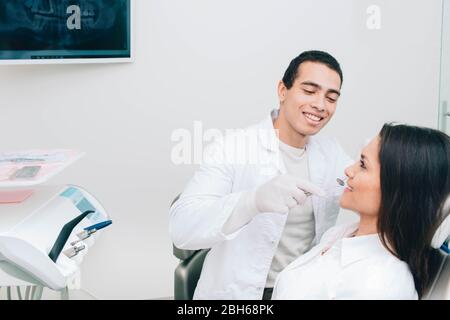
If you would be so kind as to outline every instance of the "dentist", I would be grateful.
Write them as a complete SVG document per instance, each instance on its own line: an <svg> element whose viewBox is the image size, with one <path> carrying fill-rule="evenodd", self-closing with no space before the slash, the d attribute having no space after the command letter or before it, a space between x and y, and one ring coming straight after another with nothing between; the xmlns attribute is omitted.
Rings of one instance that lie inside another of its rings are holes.
<svg viewBox="0 0 450 320"><path fill-rule="evenodd" d="M231 161L242 154L242 148L238 153L229 141L236 141L236 136L231 135L210 145L205 160L170 210L170 233L173 243L180 249L195 250L209 248L193 299L270 299L276 277L281 270L316 244L326 230L335 224L338 213L341 190L336 188L336 178L343 175L345 167L352 162L335 140L315 135L330 121L335 112L343 78L339 63L328 53L320 51L307 51L292 60L278 86L279 106L262 122L244 130L245 137L254 137L253 142L246 150L252 150L258 155L256 163Z"/></svg>

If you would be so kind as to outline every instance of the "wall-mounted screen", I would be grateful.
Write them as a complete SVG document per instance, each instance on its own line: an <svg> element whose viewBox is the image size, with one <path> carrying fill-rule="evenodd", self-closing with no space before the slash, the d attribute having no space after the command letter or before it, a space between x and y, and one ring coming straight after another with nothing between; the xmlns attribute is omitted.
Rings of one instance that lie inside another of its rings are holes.
<svg viewBox="0 0 450 320"><path fill-rule="evenodd" d="M132 61L132 0L0 0L0 64L41 63L113 62L121 62Z"/></svg>

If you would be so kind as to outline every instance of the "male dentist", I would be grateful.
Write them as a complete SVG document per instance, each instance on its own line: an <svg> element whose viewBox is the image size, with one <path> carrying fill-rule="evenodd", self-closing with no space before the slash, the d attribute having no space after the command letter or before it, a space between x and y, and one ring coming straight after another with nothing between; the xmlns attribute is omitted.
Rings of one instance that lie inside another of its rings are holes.
<svg viewBox="0 0 450 320"><path fill-rule="evenodd" d="M343 78L339 63L330 54L320 51L307 51L292 60L278 86L279 108L275 110L262 122L246 129L247 134L256 136L259 163L236 163L227 160L233 148L226 148L227 138L210 148L207 161L196 172L179 198L170 208L170 232L173 242L178 248L193 250L211 248L206 257L193 299L270 299L276 276L284 267L311 248L328 228L334 225L339 211L338 199L342 190L337 187L336 178L343 176L344 168L352 162L336 141L315 135L330 121L335 112Z"/></svg>

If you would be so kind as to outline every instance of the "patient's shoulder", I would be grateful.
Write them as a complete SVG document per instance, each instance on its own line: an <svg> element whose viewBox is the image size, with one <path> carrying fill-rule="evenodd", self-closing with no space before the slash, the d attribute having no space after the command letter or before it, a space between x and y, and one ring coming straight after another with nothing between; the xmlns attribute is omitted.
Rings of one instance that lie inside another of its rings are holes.
<svg viewBox="0 0 450 320"><path fill-rule="evenodd" d="M413 276L407 264L396 257L386 250L386 254L381 256L373 257L373 260L366 269L365 279L361 283L361 288L366 296L366 298L373 299L418 299Z"/></svg>

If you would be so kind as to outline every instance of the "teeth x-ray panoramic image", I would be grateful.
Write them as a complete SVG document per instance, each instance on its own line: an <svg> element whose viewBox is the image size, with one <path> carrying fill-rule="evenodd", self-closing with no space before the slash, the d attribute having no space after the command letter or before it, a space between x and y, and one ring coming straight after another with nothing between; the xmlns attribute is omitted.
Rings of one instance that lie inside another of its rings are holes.
<svg viewBox="0 0 450 320"><path fill-rule="evenodd" d="M10 0L1 0L0 5L0 50L87 50L91 49L102 50L114 50L126 48L126 28L124 28L128 18L127 1L123 0Z"/></svg>

